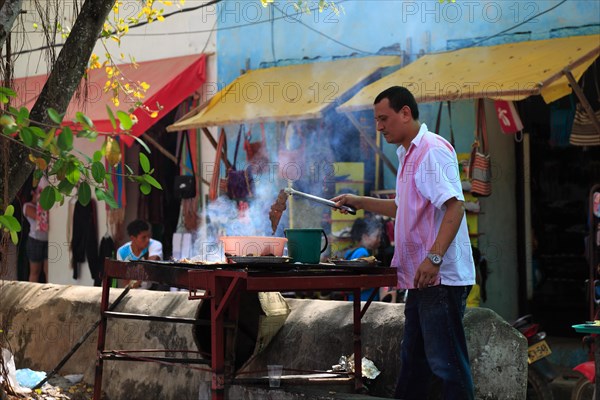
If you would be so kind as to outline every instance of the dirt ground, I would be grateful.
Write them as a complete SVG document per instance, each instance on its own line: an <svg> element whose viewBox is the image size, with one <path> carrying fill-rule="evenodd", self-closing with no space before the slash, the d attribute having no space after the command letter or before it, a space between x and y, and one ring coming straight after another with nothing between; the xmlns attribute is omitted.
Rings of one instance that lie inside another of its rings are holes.
<svg viewBox="0 0 600 400"><path fill-rule="evenodd" d="M93 386L82 382L75 384L73 384L66 379L61 377L53 377L43 387L29 394L13 395L6 394L8 391L6 387L2 387L4 392L0 391L0 400L20 400L24 399L47 400L55 399L60 400L66 399L71 400L91 400L93 395Z"/></svg>

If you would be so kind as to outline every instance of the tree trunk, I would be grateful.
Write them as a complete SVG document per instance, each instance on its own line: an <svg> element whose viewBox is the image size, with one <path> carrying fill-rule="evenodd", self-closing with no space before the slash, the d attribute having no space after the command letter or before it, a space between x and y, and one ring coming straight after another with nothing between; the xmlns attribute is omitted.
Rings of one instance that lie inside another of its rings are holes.
<svg viewBox="0 0 600 400"><path fill-rule="evenodd" d="M103 25L116 0L86 0L64 45L53 67L48 79L30 113L31 120L45 124L52 123L47 113L47 108L53 108L60 113L65 113L73 95L80 83L92 52ZM14 144L1 135L0 146L10 146L9 154L8 171L4 171L5 164L0 162L0 193L4 193L4 186L8 187L8 199L10 203L34 168L28 160L28 150L24 147ZM15 0L4 0L10 2ZM7 181L4 176L8 176Z"/></svg>
<svg viewBox="0 0 600 400"><path fill-rule="evenodd" d="M14 23L22 8L22 0L0 0L0 50L4 45L4 43L8 34L11 30Z"/></svg>

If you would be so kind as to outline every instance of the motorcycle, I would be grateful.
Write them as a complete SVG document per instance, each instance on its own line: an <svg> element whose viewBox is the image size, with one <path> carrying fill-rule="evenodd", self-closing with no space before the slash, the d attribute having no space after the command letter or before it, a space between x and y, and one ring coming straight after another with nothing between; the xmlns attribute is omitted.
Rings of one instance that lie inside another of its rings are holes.
<svg viewBox="0 0 600 400"><path fill-rule="evenodd" d="M531 315L526 315L513 322L512 326L520 332L527 339L528 345L528 359L527 400L553 400L553 395L550 383L559 375L555 368L547 358L551 353L550 347L546 341L546 333L542 331L540 325L533 322Z"/></svg>

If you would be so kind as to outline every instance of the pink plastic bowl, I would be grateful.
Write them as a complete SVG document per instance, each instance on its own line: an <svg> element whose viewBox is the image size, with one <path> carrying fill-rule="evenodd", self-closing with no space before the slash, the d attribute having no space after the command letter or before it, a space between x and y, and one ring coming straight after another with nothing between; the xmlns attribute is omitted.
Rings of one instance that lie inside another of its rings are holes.
<svg viewBox="0 0 600 400"><path fill-rule="evenodd" d="M224 243L224 251L225 253L237 256L245 256L249 255L260 256L270 255L279 256L283 256L283 253L287 238L267 236L223 236L219 238Z"/></svg>

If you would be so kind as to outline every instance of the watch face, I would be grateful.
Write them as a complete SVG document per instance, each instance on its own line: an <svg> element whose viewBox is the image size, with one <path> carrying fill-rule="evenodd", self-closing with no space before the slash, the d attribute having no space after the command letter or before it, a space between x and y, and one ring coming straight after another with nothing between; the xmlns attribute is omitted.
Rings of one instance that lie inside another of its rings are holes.
<svg viewBox="0 0 600 400"><path fill-rule="evenodd" d="M440 265L442 262L442 257L436 254L431 254L430 253L429 258L432 262L432 263L436 265Z"/></svg>

